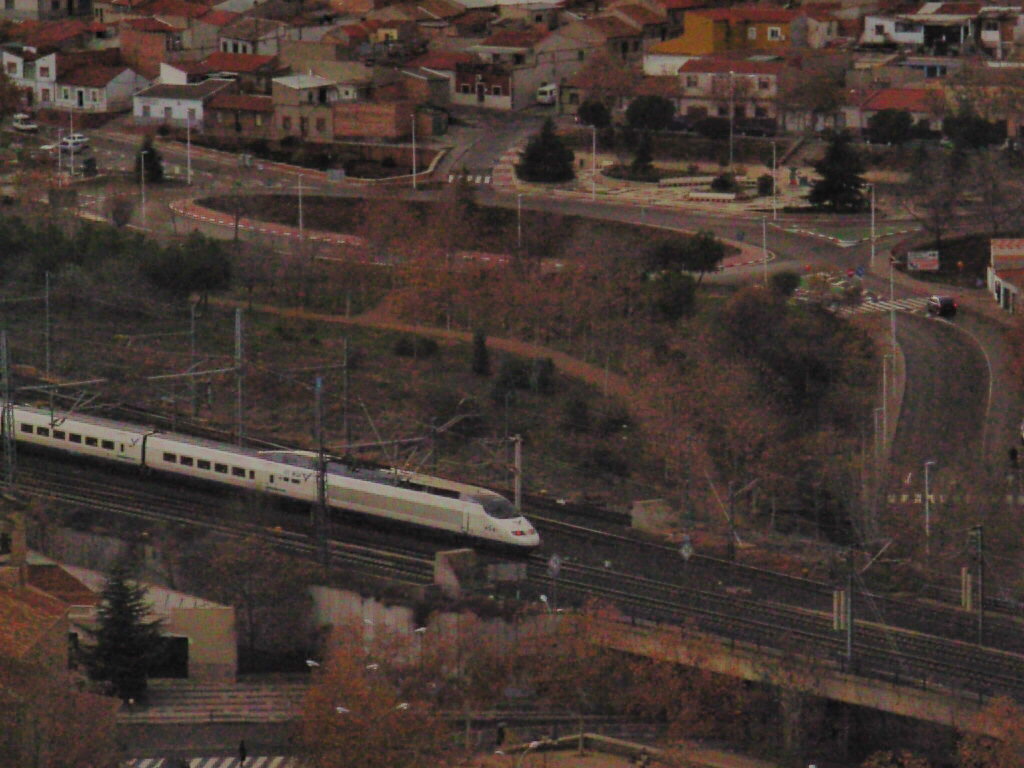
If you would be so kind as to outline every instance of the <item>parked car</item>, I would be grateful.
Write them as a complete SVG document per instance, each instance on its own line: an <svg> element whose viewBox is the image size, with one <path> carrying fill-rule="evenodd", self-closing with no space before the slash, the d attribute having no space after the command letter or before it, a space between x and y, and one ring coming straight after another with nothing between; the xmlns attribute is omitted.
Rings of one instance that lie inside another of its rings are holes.
<svg viewBox="0 0 1024 768"><path fill-rule="evenodd" d="M82 150L89 145L89 140L87 136L77 133L62 137L59 143L61 152L77 152Z"/></svg>
<svg viewBox="0 0 1024 768"><path fill-rule="evenodd" d="M952 317L956 315L957 311L957 303L953 297L945 296L932 296L928 298L927 309L928 313L940 317Z"/></svg>
<svg viewBox="0 0 1024 768"><path fill-rule="evenodd" d="M12 125L12 129L19 132L29 133L38 131L38 126L31 118L31 116L25 113L18 113L13 116Z"/></svg>

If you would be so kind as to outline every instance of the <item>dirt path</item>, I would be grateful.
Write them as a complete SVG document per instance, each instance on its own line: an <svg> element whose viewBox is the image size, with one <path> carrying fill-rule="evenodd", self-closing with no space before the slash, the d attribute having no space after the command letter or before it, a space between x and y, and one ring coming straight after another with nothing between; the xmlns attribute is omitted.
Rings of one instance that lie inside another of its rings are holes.
<svg viewBox="0 0 1024 768"><path fill-rule="evenodd" d="M488 336L487 341L488 347L531 359L550 358L560 372L598 388L608 395L629 401L635 393L629 381L624 377L600 367L587 363L558 350L518 340ZM469 332L409 324L371 313L353 317L313 312L299 308L285 308L263 304L250 304L246 301L226 299L211 299L211 303L226 308L250 308L254 311L272 315L339 325L348 325L429 336L434 338L471 344L473 335Z"/></svg>

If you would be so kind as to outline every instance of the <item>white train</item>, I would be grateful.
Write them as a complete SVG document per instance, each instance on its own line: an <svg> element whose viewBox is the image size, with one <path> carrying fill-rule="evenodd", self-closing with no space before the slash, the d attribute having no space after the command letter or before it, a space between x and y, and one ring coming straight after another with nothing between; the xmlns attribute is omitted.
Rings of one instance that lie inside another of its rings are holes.
<svg viewBox="0 0 1024 768"><path fill-rule="evenodd" d="M317 502L316 454L306 452L263 452L218 442L85 415L13 405L14 436L19 443L95 459L147 468L157 472L222 484L310 503ZM540 537L532 524L504 497L487 489L396 469L359 468L331 461L326 472L326 497L329 506L404 523L417 525L523 549L537 547Z"/></svg>

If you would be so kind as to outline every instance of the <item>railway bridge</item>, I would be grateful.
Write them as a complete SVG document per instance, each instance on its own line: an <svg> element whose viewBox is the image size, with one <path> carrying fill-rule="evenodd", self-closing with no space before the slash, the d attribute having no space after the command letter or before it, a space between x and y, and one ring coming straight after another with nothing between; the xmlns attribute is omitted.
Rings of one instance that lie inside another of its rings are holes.
<svg viewBox="0 0 1024 768"><path fill-rule="evenodd" d="M866 673L859 671L855 663L850 671L842 659L826 659L801 650L789 651L693 630L648 622L637 622L603 618L592 626L594 641L600 645L620 651L778 687L798 696L812 696L931 722L960 730L995 735L988 723L978 715L997 693L959 688L918 675L880 674L876 670ZM788 706L784 695L783 706Z"/></svg>

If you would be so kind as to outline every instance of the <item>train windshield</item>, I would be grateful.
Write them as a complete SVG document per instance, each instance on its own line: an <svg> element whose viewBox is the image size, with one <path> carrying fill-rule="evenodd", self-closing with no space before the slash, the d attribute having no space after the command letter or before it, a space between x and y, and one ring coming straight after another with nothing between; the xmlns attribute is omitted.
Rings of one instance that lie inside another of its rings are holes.
<svg viewBox="0 0 1024 768"><path fill-rule="evenodd" d="M520 516L511 502L504 498L499 496L486 496L484 497L474 497L473 500L479 503L483 506L485 513L492 517L499 519L512 519Z"/></svg>

